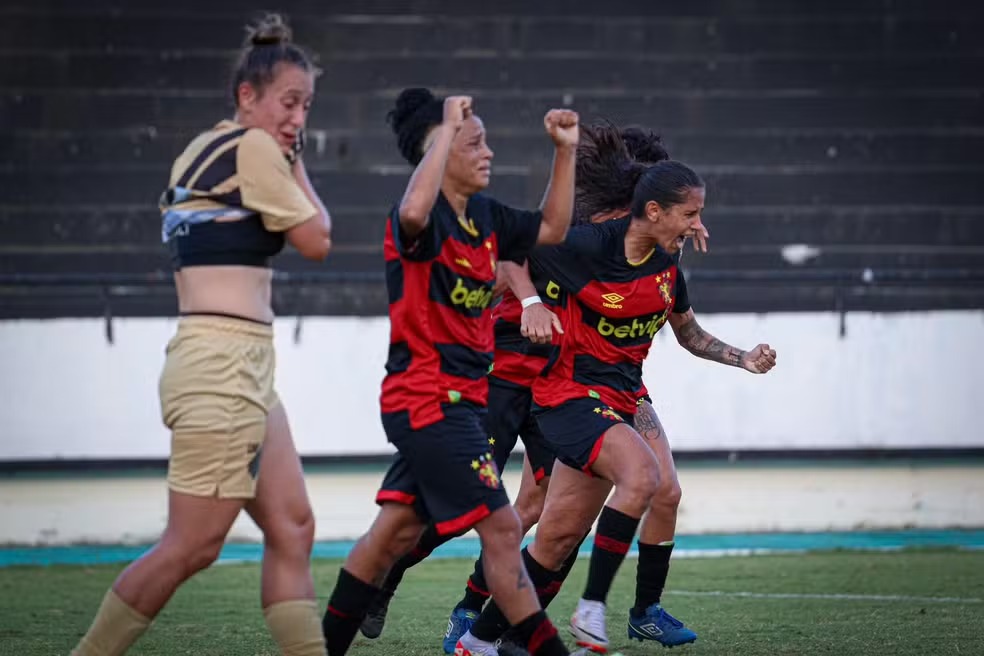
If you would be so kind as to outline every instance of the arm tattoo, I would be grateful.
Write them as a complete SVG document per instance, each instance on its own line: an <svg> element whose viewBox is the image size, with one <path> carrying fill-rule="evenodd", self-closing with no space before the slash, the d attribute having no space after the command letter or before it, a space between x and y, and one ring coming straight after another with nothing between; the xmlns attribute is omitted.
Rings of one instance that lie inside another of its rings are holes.
<svg viewBox="0 0 984 656"><path fill-rule="evenodd" d="M745 351L729 345L711 335L701 328L695 318L680 326L677 337L680 344L690 352L698 357L737 367L741 366L741 359L745 355Z"/></svg>
<svg viewBox="0 0 984 656"><path fill-rule="evenodd" d="M665 437L665 432L657 415L652 405L648 402L644 401L638 406L634 421L634 428L643 437L655 441Z"/></svg>

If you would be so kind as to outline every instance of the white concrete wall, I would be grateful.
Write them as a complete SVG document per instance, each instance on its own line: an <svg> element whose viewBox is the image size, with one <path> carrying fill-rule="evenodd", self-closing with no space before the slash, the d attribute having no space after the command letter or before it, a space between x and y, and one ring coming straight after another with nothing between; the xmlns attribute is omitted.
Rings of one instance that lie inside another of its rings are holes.
<svg viewBox="0 0 984 656"><path fill-rule="evenodd" d="M679 534L925 528L984 528L984 467L937 466L809 467L704 467L683 465L679 472L683 495L677 527ZM47 545L82 543L147 543L155 541L166 524L167 498L165 477L130 477L110 476L102 478L0 479L0 544ZM364 532L377 513L374 501L383 473L308 473L307 485L316 519L317 540L356 538ZM245 513L235 523L229 539L259 542L261 534ZM513 495L518 489L517 468L511 463L504 475L505 488Z"/></svg>
<svg viewBox="0 0 984 656"><path fill-rule="evenodd" d="M668 328L658 336L644 375L675 449L718 449L984 446L984 435L977 411L984 402L984 311L878 315L857 313L847 315L847 337L839 338L836 314L708 315L701 324L726 341L747 349L764 340L779 351L778 368L763 377L695 359L677 346ZM0 322L0 461L59 458L165 458L169 439L159 420L157 382L166 344L174 329L174 319L116 319L114 345L106 342L102 319ZM386 318L305 318L299 343L293 342L294 319L284 318L277 321L278 388L287 408L299 450L306 455L389 453L378 417L378 396L388 338Z"/></svg>

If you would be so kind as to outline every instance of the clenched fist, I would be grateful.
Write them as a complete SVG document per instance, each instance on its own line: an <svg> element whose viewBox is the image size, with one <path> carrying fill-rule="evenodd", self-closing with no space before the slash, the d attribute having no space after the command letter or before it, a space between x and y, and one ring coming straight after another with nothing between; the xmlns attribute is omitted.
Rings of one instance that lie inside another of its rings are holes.
<svg viewBox="0 0 984 656"><path fill-rule="evenodd" d="M748 371L753 373L762 374L767 373L775 366L777 354L775 350L771 349L768 344L761 344L746 353L741 359L741 366Z"/></svg>
<svg viewBox="0 0 984 656"><path fill-rule="evenodd" d="M443 107L443 123L453 128L456 132L461 128L463 121L471 116L472 110L472 98L469 96L450 96L445 99Z"/></svg>
<svg viewBox="0 0 984 656"><path fill-rule="evenodd" d="M568 146L576 146L579 138L579 130L578 126L579 116L575 111L564 109L552 109L545 114L544 121L545 129L557 147Z"/></svg>

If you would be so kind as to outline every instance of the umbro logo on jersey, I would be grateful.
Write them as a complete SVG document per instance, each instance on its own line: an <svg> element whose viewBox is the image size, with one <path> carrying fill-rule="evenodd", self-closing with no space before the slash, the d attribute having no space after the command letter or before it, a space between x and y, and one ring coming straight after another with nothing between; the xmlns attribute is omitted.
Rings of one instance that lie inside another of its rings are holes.
<svg viewBox="0 0 984 656"><path fill-rule="evenodd" d="M623 305L620 304L626 298L616 293L602 294L602 299L604 300L603 307L615 309L622 309Z"/></svg>

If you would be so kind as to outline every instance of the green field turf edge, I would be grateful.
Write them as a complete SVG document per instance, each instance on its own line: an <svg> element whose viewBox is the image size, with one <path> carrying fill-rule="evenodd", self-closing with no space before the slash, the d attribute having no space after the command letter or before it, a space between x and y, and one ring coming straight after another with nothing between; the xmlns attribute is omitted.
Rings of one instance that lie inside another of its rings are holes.
<svg viewBox="0 0 984 656"><path fill-rule="evenodd" d="M893 654L903 656L933 654L984 655L984 551L908 550L883 553L838 552L674 560L663 604L700 634L696 644L674 649L674 656L747 655ZM250 563L217 566L200 574L181 588L131 654L172 654L264 656L278 653L265 629L259 605L259 565ZM118 565L66 566L0 568L0 654L24 656L67 654L87 626L105 590L122 567ZM449 612L458 598L472 565L470 560L448 559L424 563L408 573L392 605L388 625L379 641L358 638L350 655L442 654L440 645ZM634 595L635 560L626 560L610 596L608 617L611 648L629 654L663 653L657 645L627 641L624 623ZM549 611L562 633L584 582L588 563L582 558ZM314 563L315 581L322 609L335 580L340 560L319 560ZM885 596L889 599L817 598L808 595L842 595ZM745 593L786 596L748 597Z"/></svg>

